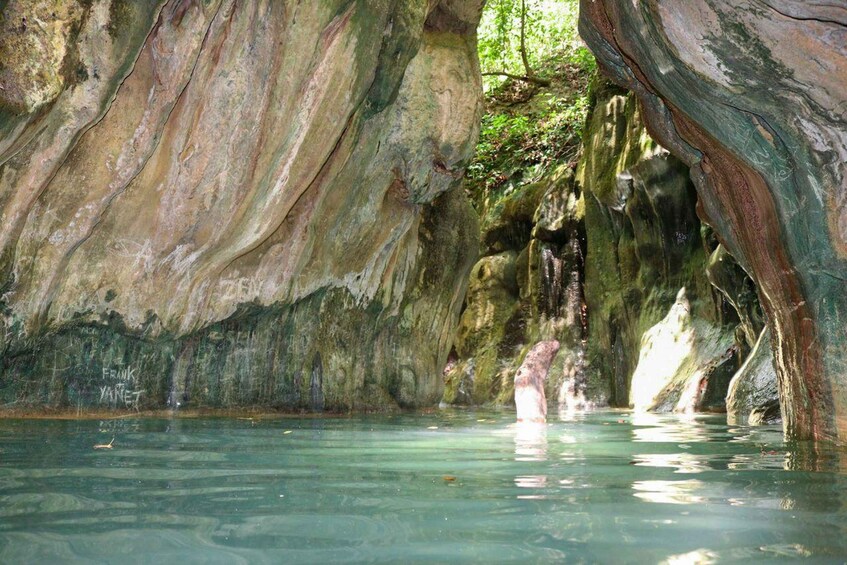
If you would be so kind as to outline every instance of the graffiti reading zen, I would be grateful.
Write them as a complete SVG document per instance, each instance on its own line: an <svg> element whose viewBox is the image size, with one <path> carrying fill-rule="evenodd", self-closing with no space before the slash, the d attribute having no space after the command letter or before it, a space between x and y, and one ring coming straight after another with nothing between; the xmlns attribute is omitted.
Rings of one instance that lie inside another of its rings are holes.
<svg viewBox="0 0 847 565"><path fill-rule="evenodd" d="M102 383L99 387L100 393L99 404L115 408L123 407L138 410L143 391L136 388L138 378L134 366L120 369L111 369L103 366L102 373Z"/></svg>

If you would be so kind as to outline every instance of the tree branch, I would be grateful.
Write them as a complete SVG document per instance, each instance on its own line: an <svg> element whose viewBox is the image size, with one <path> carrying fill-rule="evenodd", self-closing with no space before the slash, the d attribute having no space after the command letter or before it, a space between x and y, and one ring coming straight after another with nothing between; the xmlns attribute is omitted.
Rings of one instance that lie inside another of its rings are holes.
<svg viewBox="0 0 847 565"><path fill-rule="evenodd" d="M526 0L521 0L520 27L520 54L525 70L526 76L532 76L532 72L528 60L525 37L526 17Z"/></svg>
<svg viewBox="0 0 847 565"><path fill-rule="evenodd" d="M481 76L503 76L515 80L536 84L540 86L550 86L551 82L550 80L531 75L517 75L505 72L483 72Z"/></svg>

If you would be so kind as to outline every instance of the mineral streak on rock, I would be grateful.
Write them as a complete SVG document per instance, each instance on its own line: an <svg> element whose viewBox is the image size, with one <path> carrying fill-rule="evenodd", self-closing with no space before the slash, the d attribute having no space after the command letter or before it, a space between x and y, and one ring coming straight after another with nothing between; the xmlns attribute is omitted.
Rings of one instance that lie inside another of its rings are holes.
<svg viewBox="0 0 847 565"><path fill-rule="evenodd" d="M559 341L550 340L538 343L528 352L514 377L515 403L518 422L529 422L542 423L546 421L547 409L547 404L544 386L551 364L560 346Z"/></svg>
<svg viewBox="0 0 847 565"><path fill-rule="evenodd" d="M724 245L756 283L770 327L786 432L793 437L846 439L847 433L847 351L844 346L847 299L843 284L847 277L847 108L847 9L839 3L757 0L641 0L637 2L582 0L580 30L608 76L639 94L652 135L692 167L692 176L700 196L700 215L712 225Z"/></svg>
<svg viewBox="0 0 847 565"><path fill-rule="evenodd" d="M0 388L6 403L86 403L101 367L132 364L142 368L146 402L153 408L171 397L207 405L263 404L307 407L316 403L309 377L317 354L322 370L320 403L328 409L426 404L440 397L439 369L447 358L469 268L476 257L476 227L472 209L455 188L473 149L478 129L481 90L475 42L480 0L401 2L394 0L295 2L69 0L31 3L15 0L4 3L0 55L0 266L4 338Z"/></svg>

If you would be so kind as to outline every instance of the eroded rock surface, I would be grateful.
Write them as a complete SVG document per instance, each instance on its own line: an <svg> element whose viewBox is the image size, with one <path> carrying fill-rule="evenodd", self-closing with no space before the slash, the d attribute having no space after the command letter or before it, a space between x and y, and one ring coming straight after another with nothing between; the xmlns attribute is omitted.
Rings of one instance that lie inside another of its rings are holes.
<svg viewBox="0 0 847 565"><path fill-rule="evenodd" d="M844 346L844 322L847 318L845 203L847 199L847 9L841 3L761 0L646 1L582 0L580 31L610 77L638 93L646 110L653 135L690 166L701 200L701 214L714 228L724 245L756 282L771 330L786 430L796 437L845 439L847 431L847 350Z"/></svg>
<svg viewBox="0 0 847 565"><path fill-rule="evenodd" d="M638 362L630 383L630 403L636 410L666 412L684 412L723 411L726 392L737 365L737 351L732 333L703 319L692 317L692 306L683 288L665 318L651 328L642 336Z"/></svg>
<svg viewBox="0 0 847 565"><path fill-rule="evenodd" d="M446 374L445 402L456 404L511 404L514 398L514 374L538 342L557 341L561 346L551 362L550 378L542 382L547 397L556 399L564 388L568 394L561 400L584 398L585 383L582 365L587 318L583 298L584 232L582 197L575 189L573 170L561 165L542 177L539 181L522 186L506 197L497 211L486 215L482 222L483 257L472 270L465 309L462 314L455 344L456 364L450 366Z"/></svg>
<svg viewBox="0 0 847 565"><path fill-rule="evenodd" d="M780 422L780 408L776 373L774 367L770 331L766 328L761 334L749 356L741 368L731 381L726 399L727 418L729 423L757 425Z"/></svg>
<svg viewBox="0 0 847 565"><path fill-rule="evenodd" d="M696 216L696 195L685 166L647 135L635 97L607 83L595 89L596 101L586 129L584 155L577 174L578 187L584 192L587 242L585 289L589 320L587 364L589 394L595 401L656 411L722 410L727 385L738 365L734 334L738 319L710 283L706 271L711 243Z"/></svg>
<svg viewBox="0 0 847 565"><path fill-rule="evenodd" d="M527 422L542 423L546 421L547 405L544 382L547 379L551 364L560 346L556 340L548 340L536 344L529 350L514 377L514 397L516 409L516 417L518 422Z"/></svg>
<svg viewBox="0 0 847 565"><path fill-rule="evenodd" d="M430 404L441 396L439 370L448 355L468 269L477 256L475 214L455 188L474 146L481 105L474 32L481 5L478 0L397 1L237 2L233 0L133 2L114 0L39 2L10 1L3 6L0 69L0 276L3 292L1 400L10 407L31 404L154 407L168 403L209 406L260 405L338 409Z"/></svg>
<svg viewBox="0 0 847 565"><path fill-rule="evenodd" d="M445 401L452 403L509 403L515 369L539 341L555 339L561 344L545 384L545 397L557 400L563 410L579 410L608 404L652 411L724 411L728 384L762 329L762 317L751 280L696 217L697 197L686 166L648 136L634 96L602 80L593 88L594 105L583 136L584 152L575 173L565 168L543 175L540 181L521 186L485 215L481 226L486 254L474 268L455 346L456 360L446 371Z"/></svg>

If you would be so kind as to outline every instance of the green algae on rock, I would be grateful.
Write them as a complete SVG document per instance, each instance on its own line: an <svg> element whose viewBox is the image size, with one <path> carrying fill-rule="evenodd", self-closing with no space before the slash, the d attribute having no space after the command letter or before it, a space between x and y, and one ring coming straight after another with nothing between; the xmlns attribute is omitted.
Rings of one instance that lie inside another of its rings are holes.
<svg viewBox="0 0 847 565"><path fill-rule="evenodd" d="M551 366L544 393L566 411L607 404L652 411L724 411L727 387L762 328L762 317L751 281L696 216L697 197L686 166L648 137L634 96L604 81L597 81L592 91L593 106L584 130L582 157L575 173L565 165L551 170L539 180L505 191L493 205L485 204L482 222L483 257L473 269L455 346L455 358L446 371L445 402L462 404L509 403L513 397L512 381L519 365L535 344L552 338L563 344Z"/></svg>
<svg viewBox="0 0 847 565"><path fill-rule="evenodd" d="M686 167L648 137L634 96L603 82L595 90L595 103L586 128L584 155L577 174L577 183L585 195L587 248L585 290L589 319L586 371L593 396L617 406L631 406L645 410L721 410L727 385L737 366L733 345L736 319L732 314L724 316L722 296L716 295L706 276L708 253L696 212L696 196Z"/></svg>
<svg viewBox="0 0 847 565"><path fill-rule="evenodd" d="M579 194L574 191L573 173L567 166L559 166L537 182L520 188L503 197L497 206L482 218L482 238L486 255L478 261L471 273L465 309L461 317L455 345L456 362L447 367L444 401L449 404L509 404L513 402L515 373L527 354L538 343L555 339L561 346L552 361L550 376L543 384L546 397L557 398L565 378L573 379L581 365L586 319L582 294L583 248L582 206Z"/></svg>

